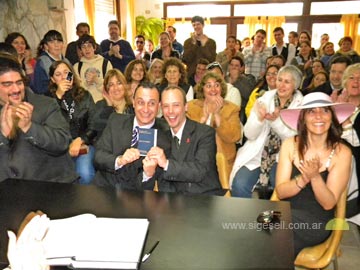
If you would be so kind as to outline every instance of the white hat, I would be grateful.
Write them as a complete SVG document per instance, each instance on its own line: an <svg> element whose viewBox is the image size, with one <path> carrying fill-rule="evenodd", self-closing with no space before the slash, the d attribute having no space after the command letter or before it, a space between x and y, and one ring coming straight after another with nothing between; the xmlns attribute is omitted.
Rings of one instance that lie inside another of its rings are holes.
<svg viewBox="0 0 360 270"><path fill-rule="evenodd" d="M280 111L280 115L285 124L291 128L297 131L297 128L300 112L303 109L322 107L332 107L334 110L336 115L339 122L340 123L344 122L355 110L355 105L348 103L333 103L329 95L321 92L312 92L303 97L302 104L298 107L290 109L285 109Z"/></svg>

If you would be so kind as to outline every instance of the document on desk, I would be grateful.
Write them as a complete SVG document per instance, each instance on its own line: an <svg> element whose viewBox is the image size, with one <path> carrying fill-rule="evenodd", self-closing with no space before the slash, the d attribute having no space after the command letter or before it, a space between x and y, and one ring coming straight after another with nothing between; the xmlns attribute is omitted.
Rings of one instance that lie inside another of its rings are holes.
<svg viewBox="0 0 360 270"><path fill-rule="evenodd" d="M65 265L76 268L129 269L138 269L148 230L149 222L147 219L101 218L91 214L84 214L77 216L63 219L51 220L49 228L43 241L47 261L51 266L60 265Z"/></svg>

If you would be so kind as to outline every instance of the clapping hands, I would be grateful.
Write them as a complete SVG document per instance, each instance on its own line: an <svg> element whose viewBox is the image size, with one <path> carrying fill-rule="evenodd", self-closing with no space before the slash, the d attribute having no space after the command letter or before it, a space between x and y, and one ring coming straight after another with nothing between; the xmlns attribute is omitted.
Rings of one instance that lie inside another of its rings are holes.
<svg viewBox="0 0 360 270"><path fill-rule="evenodd" d="M203 115L200 120L201 123L205 123L208 119L210 115L215 115L213 116L219 115L220 112L224 104L224 99L220 96L215 96L209 101L210 100L205 100L203 110Z"/></svg>
<svg viewBox="0 0 360 270"><path fill-rule="evenodd" d="M279 117L280 113L280 108L276 107L273 113L269 113L266 106L262 101L258 100L255 102L254 109L259 120L260 121L262 122L264 120L274 121Z"/></svg>
<svg viewBox="0 0 360 270"><path fill-rule="evenodd" d="M10 105L9 103L5 103L1 111L1 123L0 125L2 134L6 137L12 139L16 134L17 127L25 133L30 129L32 123L31 119L32 119L33 108L34 109L33 105L27 102L22 102L17 105Z"/></svg>
<svg viewBox="0 0 360 270"><path fill-rule="evenodd" d="M302 160L300 160L299 169L303 177L302 177L305 184L308 184L311 180L312 179L319 175L319 169L320 169L322 165L320 161L320 157L317 155L312 158L304 161Z"/></svg>
<svg viewBox="0 0 360 270"><path fill-rule="evenodd" d="M118 45L113 45L111 42L109 52L110 57L112 55L114 55L115 57L119 57L120 55L120 46Z"/></svg>

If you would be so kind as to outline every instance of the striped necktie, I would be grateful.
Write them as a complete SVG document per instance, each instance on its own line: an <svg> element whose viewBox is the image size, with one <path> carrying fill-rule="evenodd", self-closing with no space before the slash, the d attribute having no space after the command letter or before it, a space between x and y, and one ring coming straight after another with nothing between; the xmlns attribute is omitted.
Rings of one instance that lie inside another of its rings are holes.
<svg viewBox="0 0 360 270"><path fill-rule="evenodd" d="M139 137L139 128L137 125L133 130L132 134L131 147L133 147L138 143Z"/></svg>

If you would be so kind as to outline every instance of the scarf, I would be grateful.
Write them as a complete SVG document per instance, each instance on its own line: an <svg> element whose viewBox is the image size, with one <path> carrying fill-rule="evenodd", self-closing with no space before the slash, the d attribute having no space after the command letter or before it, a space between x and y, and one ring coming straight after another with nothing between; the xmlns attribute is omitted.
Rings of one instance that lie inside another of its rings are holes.
<svg viewBox="0 0 360 270"><path fill-rule="evenodd" d="M276 156L280 149L281 141L280 137L276 134L272 128L270 128L270 131L266 140L263 151L262 150L259 180L261 185L268 185L270 176L270 172L272 167L276 161ZM293 99L293 97L286 101L285 105L281 108L280 100L276 92L274 99L275 109L280 108L278 109L287 109L291 103Z"/></svg>

